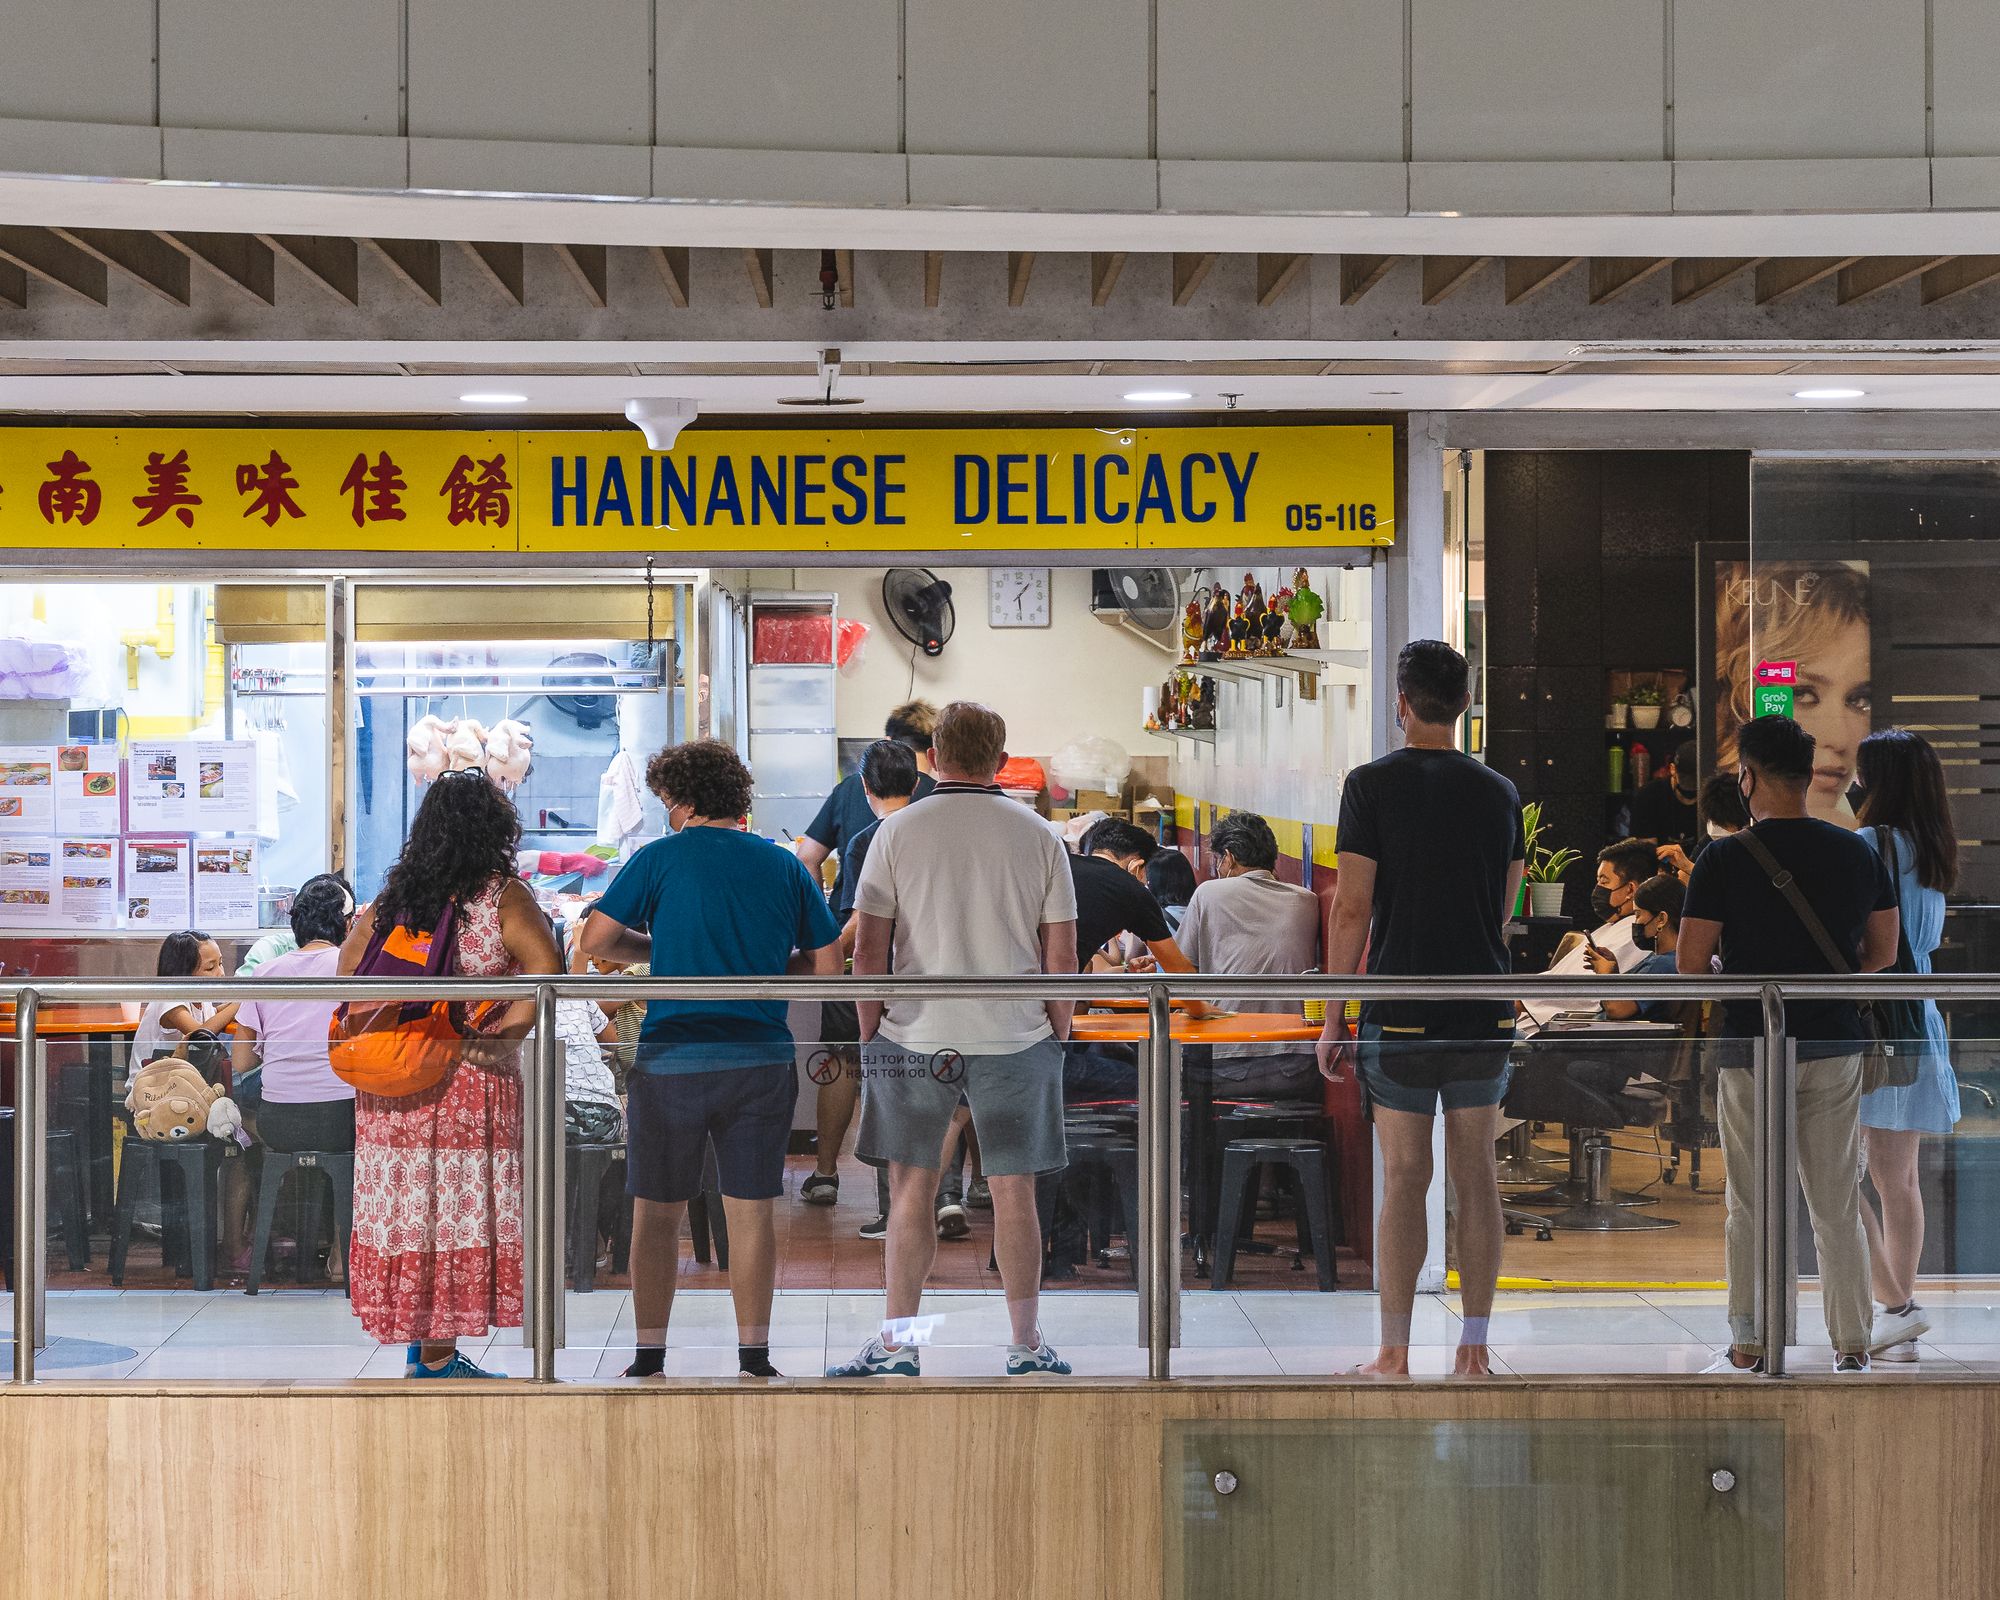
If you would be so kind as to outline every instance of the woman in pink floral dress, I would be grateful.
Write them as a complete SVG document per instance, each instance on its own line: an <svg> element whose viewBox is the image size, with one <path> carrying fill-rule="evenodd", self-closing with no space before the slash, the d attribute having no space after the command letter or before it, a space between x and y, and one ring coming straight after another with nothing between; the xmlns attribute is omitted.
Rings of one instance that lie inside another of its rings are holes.
<svg viewBox="0 0 2000 1600"><path fill-rule="evenodd" d="M355 1196L349 1267L351 1300L368 1334L381 1343L412 1345L406 1372L413 1377L492 1377L456 1351L456 1341L523 1322L522 1086L519 1047L534 1023L532 1001L493 1008L444 1079L428 1091L403 1097L357 1094ZM559 972L560 956L547 921L514 870L520 823L511 802L479 771L440 776L425 796L399 859L373 904L363 909L341 951L340 973L351 973L364 955L379 918L419 931L435 929L451 905L458 974L466 977Z"/></svg>

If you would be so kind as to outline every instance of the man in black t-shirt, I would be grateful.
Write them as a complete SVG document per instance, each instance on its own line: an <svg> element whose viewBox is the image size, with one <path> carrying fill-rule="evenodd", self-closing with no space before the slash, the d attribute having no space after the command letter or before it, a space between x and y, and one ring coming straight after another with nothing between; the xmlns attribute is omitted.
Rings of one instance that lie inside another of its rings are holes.
<svg viewBox="0 0 2000 1600"><path fill-rule="evenodd" d="M1815 740L1791 718L1774 715L1754 719L1739 732L1739 784L1753 820L1751 829L1712 842L1694 863L1676 953L1680 973L1707 976L1718 949L1724 974L1776 975L1882 971L1896 959L1900 919L1897 889L1876 852L1854 834L1807 814L1807 794L1813 777ZM1840 1371L1865 1371L1874 1342L1868 1251L1860 1213L1857 1181L1863 1030L1854 1001L1788 1002L1786 1031L1795 1042L1797 1166L1818 1249L1826 1318ZM1726 1232L1731 1348L1710 1371L1756 1371L1763 1358L1754 1305L1757 1140L1748 1052L1739 1052L1719 1075L1718 1116L1728 1172ZM1774 878L1761 853L1800 890L1842 960L1836 967ZM1725 1033L1742 1040L1763 1036L1761 1003L1732 1000L1724 1008Z"/></svg>
<svg viewBox="0 0 2000 1600"><path fill-rule="evenodd" d="M1195 970L1175 942L1162 909L1144 880L1145 865L1157 848L1146 830L1115 817L1095 823L1079 841L1079 851L1069 862L1077 903L1077 946L1080 972L1087 969L1102 947L1125 932L1134 935L1152 952L1150 965L1142 957L1131 969L1152 965L1175 973ZM1068 1100L1137 1098L1137 1055L1130 1047L1078 1042L1068 1045L1065 1060L1065 1095Z"/></svg>
<svg viewBox="0 0 2000 1600"><path fill-rule="evenodd" d="M1522 881L1524 841L1519 797L1509 780L1455 749L1454 726L1471 701L1465 657L1438 640L1407 644L1399 656L1397 718L1406 747L1353 771L1344 786L1337 843L1338 875L1326 953L1327 972L1418 976L1505 975L1510 966L1502 932ZM1358 1058L1384 1159L1384 1197L1377 1232L1377 1267L1381 1296L1381 1351L1363 1372L1407 1376L1413 1294L1427 1249L1426 1198L1431 1176L1432 1118L1443 1107L1464 1313L1455 1372L1474 1375L1490 1373L1487 1332L1504 1237L1493 1151L1512 1035L1512 1003L1503 999L1457 1002L1372 1002L1364 1004ZM1336 1023L1331 1017L1320 1051L1322 1073L1337 1075Z"/></svg>

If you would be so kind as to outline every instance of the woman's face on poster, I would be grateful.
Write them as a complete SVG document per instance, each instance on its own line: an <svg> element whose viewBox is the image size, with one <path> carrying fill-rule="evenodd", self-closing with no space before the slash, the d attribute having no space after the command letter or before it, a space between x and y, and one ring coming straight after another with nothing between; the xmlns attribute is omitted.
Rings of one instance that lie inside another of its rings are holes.
<svg viewBox="0 0 2000 1600"><path fill-rule="evenodd" d="M1869 627L1858 618L1842 624L1799 661L1793 717L1816 741L1815 767L1807 805L1812 815L1852 826L1845 795L1854 780L1859 743L1872 731L1872 666Z"/></svg>

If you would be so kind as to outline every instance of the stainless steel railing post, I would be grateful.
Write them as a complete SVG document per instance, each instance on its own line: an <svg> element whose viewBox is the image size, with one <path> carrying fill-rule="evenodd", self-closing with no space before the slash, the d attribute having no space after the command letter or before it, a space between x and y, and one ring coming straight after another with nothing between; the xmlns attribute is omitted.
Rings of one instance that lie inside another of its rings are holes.
<svg viewBox="0 0 2000 1600"><path fill-rule="evenodd" d="M1148 992L1148 1033L1145 1070L1141 1080L1142 1145L1141 1149L1142 1227L1140 1272L1150 1379L1165 1380L1171 1376L1171 1351L1176 1331L1179 1291L1180 1199L1176 1133L1180 1102L1179 1085L1174 1081L1170 995L1166 984L1155 984Z"/></svg>
<svg viewBox="0 0 2000 1600"><path fill-rule="evenodd" d="M1762 987L1763 1034L1753 1097L1759 1179L1757 1199L1756 1307L1766 1375L1779 1378L1785 1374L1794 1285L1793 1236L1794 1139L1793 1126L1794 1069L1786 1029L1785 1003L1780 987L1772 982Z"/></svg>
<svg viewBox="0 0 2000 1600"><path fill-rule="evenodd" d="M562 1114L563 1062L556 1018L557 994L552 984L537 986L533 1058L523 1112L526 1129L527 1237L533 1243L526 1262L529 1274L528 1315L531 1325L535 1382L554 1383L563 1283L561 1206L563 1169Z"/></svg>
<svg viewBox="0 0 2000 1600"><path fill-rule="evenodd" d="M36 1053L37 992L25 988L16 995L15 1040L16 1057L13 1276L13 1383L24 1385L34 1382L36 1351L43 1332L42 1304L45 1284L43 1174L46 1140L45 1093Z"/></svg>

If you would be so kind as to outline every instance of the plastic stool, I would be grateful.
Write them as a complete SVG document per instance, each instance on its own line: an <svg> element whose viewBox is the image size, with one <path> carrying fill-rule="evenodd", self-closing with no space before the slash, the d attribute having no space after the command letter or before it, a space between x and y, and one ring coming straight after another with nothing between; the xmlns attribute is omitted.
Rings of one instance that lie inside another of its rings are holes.
<svg viewBox="0 0 2000 1600"><path fill-rule="evenodd" d="M263 1153L254 1232L245 1294L258 1295L280 1193L286 1177L294 1172L323 1171L332 1188L335 1232L344 1261L351 1233L355 1157L353 1152L281 1152L265 1147ZM296 1269L297 1282L305 1283L308 1255L317 1245L319 1220L319 1196L317 1184L309 1186L304 1205L303 1223L297 1242Z"/></svg>
<svg viewBox="0 0 2000 1600"><path fill-rule="evenodd" d="M1091 1174L1107 1175L1116 1188L1128 1245L1128 1266L1136 1278L1140 1208L1137 1146L1129 1140L1113 1136L1094 1135L1086 1138L1072 1139L1067 1145L1068 1161L1066 1179ZM1100 1250L1109 1230L1094 1228Z"/></svg>
<svg viewBox="0 0 2000 1600"><path fill-rule="evenodd" d="M174 1256L177 1271L190 1271L197 1290L213 1288L217 1207L215 1185L223 1155L220 1142L207 1138L176 1142L143 1140L128 1131L121 1157L117 1197L111 1240L110 1277L114 1286L121 1286L143 1177L152 1177L170 1221L162 1253ZM178 1173L183 1196L177 1203L181 1248L176 1252L172 1239L173 1227L165 1193L164 1173L171 1169Z"/></svg>
<svg viewBox="0 0 2000 1600"><path fill-rule="evenodd" d="M60 1229L70 1269L80 1271L87 1269L91 1261L82 1171L72 1130L51 1128L47 1133L46 1167L49 1220ZM13 1283L14 1110L0 1107L0 1123L5 1125L0 1137L0 1236L0 1261L8 1289Z"/></svg>
<svg viewBox="0 0 2000 1600"><path fill-rule="evenodd" d="M1223 1148L1222 1209L1213 1244L1212 1288L1219 1291L1229 1287L1246 1206L1263 1166L1274 1165L1292 1174L1299 1193L1301 1250L1307 1247L1307 1229L1321 1292L1331 1292L1336 1288L1332 1241L1333 1234L1326 1146L1321 1140L1281 1139L1234 1139Z"/></svg>
<svg viewBox="0 0 2000 1600"><path fill-rule="evenodd" d="M621 1142L567 1145L567 1182L566 1187L570 1289L578 1293L593 1293L596 1267L597 1222L603 1185L616 1165L625 1159L625 1145ZM623 1250L629 1254L631 1200L620 1192ZM616 1232L613 1238L614 1269L623 1270L618 1264L621 1243Z"/></svg>

